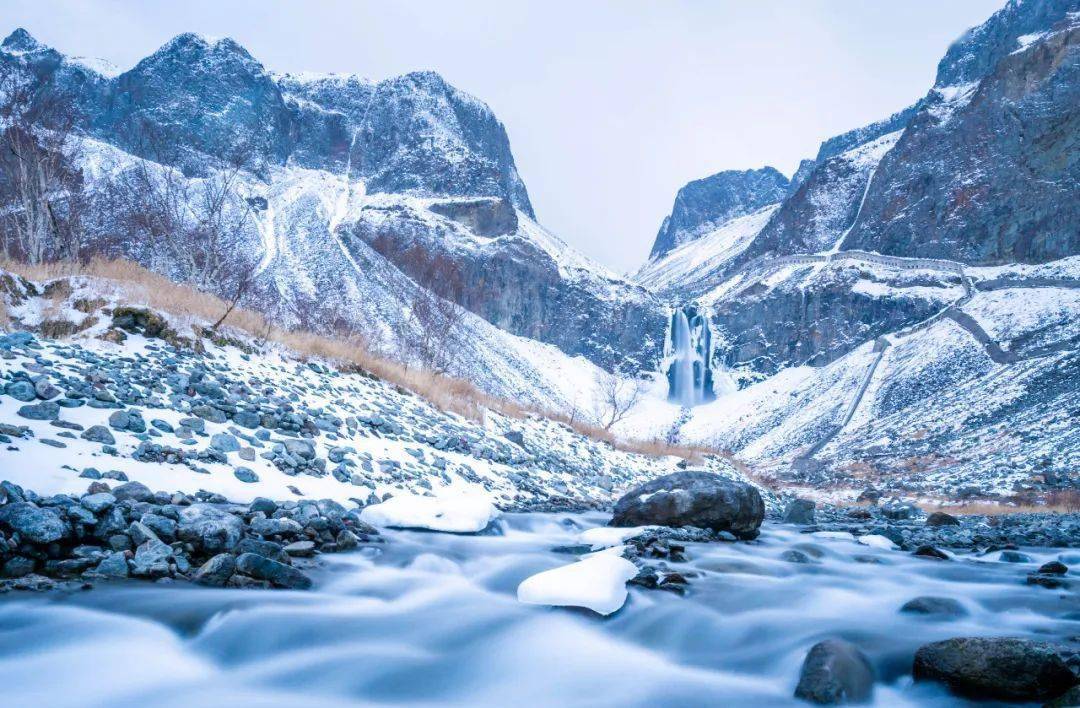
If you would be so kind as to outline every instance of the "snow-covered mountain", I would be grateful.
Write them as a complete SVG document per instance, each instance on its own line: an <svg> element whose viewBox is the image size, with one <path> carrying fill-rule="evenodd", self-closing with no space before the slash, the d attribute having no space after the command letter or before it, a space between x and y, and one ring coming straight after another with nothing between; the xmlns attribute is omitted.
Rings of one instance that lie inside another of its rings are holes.
<svg viewBox="0 0 1080 708"><path fill-rule="evenodd" d="M75 119L77 168L89 187L85 221L93 228L82 253L130 258L177 279L199 281L174 244L168 248L131 230L148 208L138 184L150 172L169 200L202 199L204 184L228 174L241 197L225 209L236 222L243 211L249 216L223 246L229 266L204 285L229 295L229 274L254 270L254 281L245 301L285 325L359 335L383 353L409 360L426 333L410 309L429 291L466 309L465 314L435 313L456 320L452 359L442 365L494 393L571 411L567 393L585 391L598 370L655 368L663 335L664 314L649 291L589 262L536 222L527 191L516 170L505 129L485 104L453 87L431 71L375 82L349 75L271 74L236 41L181 34L126 72L99 73L90 62L68 58L18 29L0 45L0 70L30 87L28 103L49 123L47 107L59 104Z"/></svg>
<svg viewBox="0 0 1080 708"><path fill-rule="evenodd" d="M744 387L737 393L687 412L644 410L625 429L669 426L669 436L685 442L719 445L778 473L816 484L887 485L925 490L947 482L975 493L1007 493L1037 485L1076 485L1080 450L1076 427L1080 303L1075 295L1080 284L1080 166L1076 144L1080 129L1080 3L1057 0L1014 1L956 42L941 61L935 86L912 106L885 119L825 141L814 159L804 160L785 195L758 212L708 224L707 233L672 250L659 237L651 259L634 277L669 302L706 305L713 319L716 365L728 368Z"/></svg>
<svg viewBox="0 0 1080 708"><path fill-rule="evenodd" d="M648 375L682 357L684 377L711 378L715 401L689 409L667 400L663 376L616 429L627 435L728 448L763 470L814 484L873 485L1000 494L1029 487L1075 484L1080 452L1075 426L1080 270L1080 165L1077 161L1080 12L1078 0L1014 0L947 50L930 91L893 115L825 141L790 179L773 169L719 172L680 189L646 264L629 280L590 262L540 225L515 165L506 131L488 107L427 71L375 82L350 75L272 74L236 42L182 34L126 72L63 55L18 29L0 47L0 76L25 95L24 115L49 128L71 119L70 174L81 186L82 254L125 258L227 297L245 284L244 303L286 326L355 336L381 354L442 369L495 394L578 415L589 408L605 370ZM223 179L232 181L217 220L233 224L211 279L201 262L207 222L196 214ZM673 306L711 320L695 365L668 334Z"/></svg>

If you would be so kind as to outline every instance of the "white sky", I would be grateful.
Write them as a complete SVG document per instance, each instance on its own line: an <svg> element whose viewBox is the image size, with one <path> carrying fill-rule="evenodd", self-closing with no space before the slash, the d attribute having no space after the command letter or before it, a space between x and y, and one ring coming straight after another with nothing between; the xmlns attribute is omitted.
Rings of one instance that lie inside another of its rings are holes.
<svg viewBox="0 0 1080 708"><path fill-rule="evenodd" d="M619 271L633 270L646 258L659 224L683 183L725 169L743 169L771 164L790 176L802 157L812 157L822 139L883 117L923 96L932 83L936 64L951 41L1000 7L1004 0L907 0L891 3L848 0L625 0L303 1L208 0L120 2L113 0L5 0L0 7L0 35L22 25L40 40L68 54L103 57L126 69L176 34L187 31L235 38L270 69L351 72L377 79L421 69L435 69L455 85L487 102L508 129L514 154L540 221L587 255Z"/></svg>

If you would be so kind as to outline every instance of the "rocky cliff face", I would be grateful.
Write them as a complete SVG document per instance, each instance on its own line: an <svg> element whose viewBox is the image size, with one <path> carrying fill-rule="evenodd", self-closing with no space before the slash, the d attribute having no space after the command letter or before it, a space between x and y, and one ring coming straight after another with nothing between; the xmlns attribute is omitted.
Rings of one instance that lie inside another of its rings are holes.
<svg viewBox="0 0 1080 708"><path fill-rule="evenodd" d="M60 102L77 119L75 129L89 144L84 172L91 190L95 233L85 251L131 258L182 280L192 275L168 250L139 238L124 238L125 223L138 219L139 203L115 188L115 177L135 172L132 156L181 168L186 178L182 190L190 197L220 168L242 164L240 185L251 211L245 227L232 238L231 251L259 263L252 302L284 323L327 329L345 327L381 339L416 298L414 287L431 290L513 334L555 344L569 355L583 355L607 368L625 365L652 367L658 361L663 315L653 295L578 256L537 225L526 189L517 172L505 129L485 104L447 84L438 74L423 71L374 83L354 76L273 75L232 39L210 40L191 34L179 35L128 71L105 74L42 45L21 29L6 40L0 53L0 69L32 86L36 104ZM387 349L397 354L415 326L398 323ZM442 272L422 274L436 259ZM241 268L246 259L237 257L229 268Z"/></svg>
<svg viewBox="0 0 1080 708"><path fill-rule="evenodd" d="M1080 169L1076 139L1080 131L1080 18L1067 16L1018 42L1016 33L1033 26L1027 22L1005 34L997 22L974 35L994 41L983 52L969 47L961 57L943 65L938 82L893 149L884 158L867 195L865 208L843 247L871 249L890 254L953 259L980 264L1019 262L1040 263L1080 252L1080 202L1077 198ZM1002 54L998 46L1005 36L1014 37L1011 51ZM1024 3L1044 10L1065 3ZM973 71L985 66L988 73L976 79ZM1003 13L1020 13L1012 3ZM968 79L966 83L944 83Z"/></svg>
<svg viewBox="0 0 1080 708"><path fill-rule="evenodd" d="M733 219L750 214L768 205L781 201L788 188L788 179L771 166L756 170L726 171L689 183L679 190L670 215L664 219L650 254L650 259L660 258L679 246L694 240Z"/></svg>
<svg viewBox="0 0 1080 708"><path fill-rule="evenodd" d="M709 306L716 332L717 366L732 368L743 390L671 423L682 441L725 446L766 467L810 484L864 484L867 478L915 490L944 481L975 494L1004 494L1045 485L1074 485L1079 442L1066 419L1077 394L1062 378L1075 368L1080 339L1079 260L1080 130L1080 4L1074 0L1014 1L956 42L942 59L934 87L910 107L886 119L825 141L814 158L803 162L782 201L763 223L735 219L714 230L726 240L705 238L652 261L638 275L667 299Z"/></svg>
<svg viewBox="0 0 1080 708"><path fill-rule="evenodd" d="M265 177L267 168L289 164L332 171L349 170L352 178L364 180L369 191L434 196L493 196L507 198L518 208L533 217L527 192L516 170L505 129L486 105L449 85L435 72L419 72L377 83L351 76L273 76L252 56L232 39L208 40L196 34L180 34L128 71L110 77L43 45L21 29L7 37L0 58L6 72L20 72L37 85L36 99L60 99L70 104L83 132L137 155L183 168L186 174L198 175L243 156L248 166Z"/></svg>
<svg viewBox="0 0 1080 708"><path fill-rule="evenodd" d="M934 88L914 105L885 119L824 141L815 158L802 164L784 200L748 246L723 263L710 263L711 273L686 278L686 289L667 283L662 294L669 298L703 298L716 304L716 317L737 344L728 359L734 363L761 362L762 373L787 365L827 362L865 341L925 317L934 304L916 307L910 297L880 303L825 278L803 282L800 275L790 274L800 287L787 287L775 270L759 274L770 283L745 288L746 270L779 257L859 250L911 258L945 259L970 265L1045 262L1080 253L1079 213L1080 165L1076 143L1080 128L1080 47L1080 3L1054 0L1011 3L952 45L940 63Z"/></svg>

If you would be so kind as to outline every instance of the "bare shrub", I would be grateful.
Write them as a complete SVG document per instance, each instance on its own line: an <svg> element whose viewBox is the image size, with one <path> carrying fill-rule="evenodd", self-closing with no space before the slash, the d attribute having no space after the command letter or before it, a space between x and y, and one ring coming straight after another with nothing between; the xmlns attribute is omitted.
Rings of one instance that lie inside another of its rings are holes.
<svg viewBox="0 0 1080 708"><path fill-rule="evenodd" d="M79 142L74 136L75 120L74 111L55 93L37 91L35 86L18 71L11 70L0 74L0 238L4 258L19 258L36 265L50 259L77 260L80 256L85 200L81 173L74 167L78 162Z"/></svg>
<svg viewBox="0 0 1080 708"><path fill-rule="evenodd" d="M612 426L624 419L629 413L641 400L645 391L646 383L639 378L624 378L610 372L603 371L597 382L597 395L594 401L594 412L596 419L604 430L610 430Z"/></svg>

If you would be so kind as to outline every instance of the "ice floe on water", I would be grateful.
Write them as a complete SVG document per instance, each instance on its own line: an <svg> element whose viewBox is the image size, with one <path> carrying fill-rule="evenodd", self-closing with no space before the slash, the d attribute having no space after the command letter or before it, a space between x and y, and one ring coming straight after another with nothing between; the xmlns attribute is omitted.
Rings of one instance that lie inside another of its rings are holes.
<svg viewBox="0 0 1080 708"><path fill-rule="evenodd" d="M609 615L619 610L627 599L626 583L638 573L635 565L621 556L605 552L600 552L573 563L531 576L518 586L517 595L519 601L528 604L577 607L587 608L602 615Z"/></svg>
<svg viewBox="0 0 1080 708"><path fill-rule="evenodd" d="M475 492L460 491L456 492L445 491L439 496L425 496L406 494L392 497L376 505L365 507L361 513L361 519L377 527L424 529L434 531L457 533L475 533L483 530L500 514L488 498Z"/></svg>

